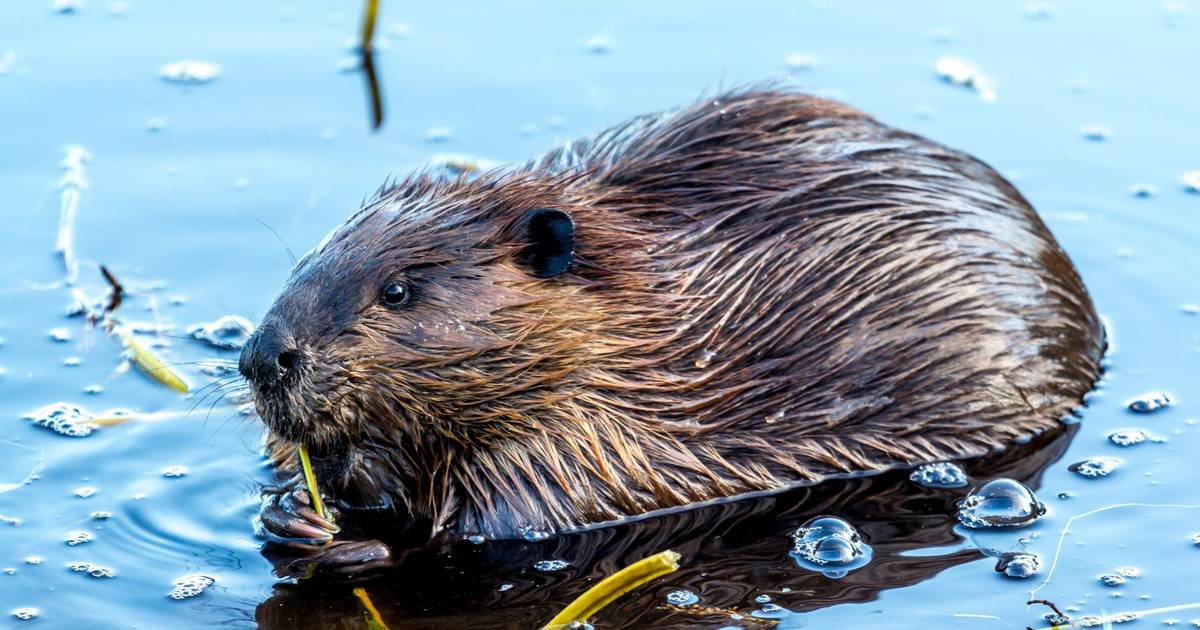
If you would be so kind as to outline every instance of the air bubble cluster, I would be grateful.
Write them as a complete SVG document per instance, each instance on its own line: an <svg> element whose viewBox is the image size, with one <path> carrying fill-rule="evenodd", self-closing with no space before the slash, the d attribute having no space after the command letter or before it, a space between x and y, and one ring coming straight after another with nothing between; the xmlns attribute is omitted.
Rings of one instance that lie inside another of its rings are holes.
<svg viewBox="0 0 1200 630"><path fill-rule="evenodd" d="M210 576L198 575L190 575L181 577L175 580L172 590L167 597L173 600L183 600L198 596L215 583L215 579Z"/></svg>
<svg viewBox="0 0 1200 630"><path fill-rule="evenodd" d="M957 464L950 462L939 462L920 466L911 473L909 479L920 486L931 488L954 488L965 487L968 483L968 479L964 470Z"/></svg>
<svg viewBox="0 0 1200 630"><path fill-rule="evenodd" d="M1113 457L1100 456L1086 459L1068 466L1068 470L1086 478L1095 478L1106 477L1117 469L1122 463L1120 459Z"/></svg>
<svg viewBox="0 0 1200 630"><path fill-rule="evenodd" d="M863 540L855 528L843 519L831 516L824 516L812 519L793 534L794 546L790 554L802 568L813 570L835 579L843 577L851 570L859 568L869 562L871 555L871 549Z"/></svg>

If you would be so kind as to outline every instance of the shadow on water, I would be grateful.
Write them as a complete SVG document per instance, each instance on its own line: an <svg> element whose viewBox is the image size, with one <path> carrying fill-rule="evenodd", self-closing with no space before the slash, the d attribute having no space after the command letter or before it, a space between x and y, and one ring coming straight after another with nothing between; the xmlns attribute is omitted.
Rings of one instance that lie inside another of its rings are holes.
<svg viewBox="0 0 1200 630"><path fill-rule="evenodd" d="M671 548L683 555L680 570L619 600L600 614L598 622L604 628L671 628L720 627L736 622L754 628L756 617L769 624L754 597L768 593L771 602L791 612L804 612L836 604L872 601L881 591L922 582L951 567L981 558L985 553L964 543L955 530L955 502L965 490L924 488L908 480L908 470L894 470L873 476L839 479L769 497L718 504L633 523L537 541L490 541L478 546L464 541L447 553L413 551L390 573L356 585L320 583L280 584L255 613L262 628L327 627L360 627L365 611L350 586L364 587L385 620L399 628L416 622L422 628L500 627L531 628L546 622L589 585L640 558ZM874 552L871 562L837 580L800 567L790 557L793 531L820 515L837 515L855 526ZM1045 470L1062 456L1078 427L1074 426L991 456L963 463L974 484L998 477L1014 478L1036 489ZM699 596L696 606L680 607L666 604L665 594L682 588ZM569 565L560 571L538 572L533 564L548 559L565 560Z"/></svg>

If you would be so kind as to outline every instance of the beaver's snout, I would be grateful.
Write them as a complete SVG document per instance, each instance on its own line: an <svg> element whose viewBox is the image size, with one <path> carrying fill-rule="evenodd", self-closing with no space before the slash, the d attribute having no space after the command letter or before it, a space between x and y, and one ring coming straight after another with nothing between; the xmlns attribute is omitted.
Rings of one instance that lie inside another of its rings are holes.
<svg viewBox="0 0 1200 630"><path fill-rule="evenodd" d="M239 372L260 391L275 389L292 373L299 368L300 356L294 340L279 327L271 325L261 327L252 334L243 348L239 361Z"/></svg>

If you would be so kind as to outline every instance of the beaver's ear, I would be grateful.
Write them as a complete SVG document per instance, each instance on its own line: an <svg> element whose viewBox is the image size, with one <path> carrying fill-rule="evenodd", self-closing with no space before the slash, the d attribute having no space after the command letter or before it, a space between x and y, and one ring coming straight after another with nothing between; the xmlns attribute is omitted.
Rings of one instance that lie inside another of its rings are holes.
<svg viewBox="0 0 1200 630"><path fill-rule="evenodd" d="M527 242L519 257L520 261L527 267L532 275L538 278L550 278L558 276L565 272L573 261L575 246L575 225L570 215L562 210L549 208L539 208L527 212L522 219L523 235Z"/></svg>

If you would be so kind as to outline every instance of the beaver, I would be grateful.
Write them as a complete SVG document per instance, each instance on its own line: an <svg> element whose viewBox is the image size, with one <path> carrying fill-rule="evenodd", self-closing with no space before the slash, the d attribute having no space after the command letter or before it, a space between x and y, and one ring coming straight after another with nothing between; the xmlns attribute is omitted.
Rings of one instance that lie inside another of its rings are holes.
<svg viewBox="0 0 1200 630"><path fill-rule="evenodd" d="M240 355L239 366L268 431L273 462L295 476L294 445L305 444L312 454L321 490L339 506L389 510L398 528L422 525L431 541L460 537L512 538L598 526L712 500L775 491L828 478L981 455L1054 428L1078 408L1100 374L1106 339L1081 276L1024 197L991 167L964 153L891 127L845 104L776 88L730 91L672 112L642 116L514 167L466 178L422 172L385 186L303 258ZM338 529L312 512L296 480L265 495L259 530L272 541L304 547L326 543ZM374 566L390 560L386 544L324 546L319 554L331 567Z"/></svg>

